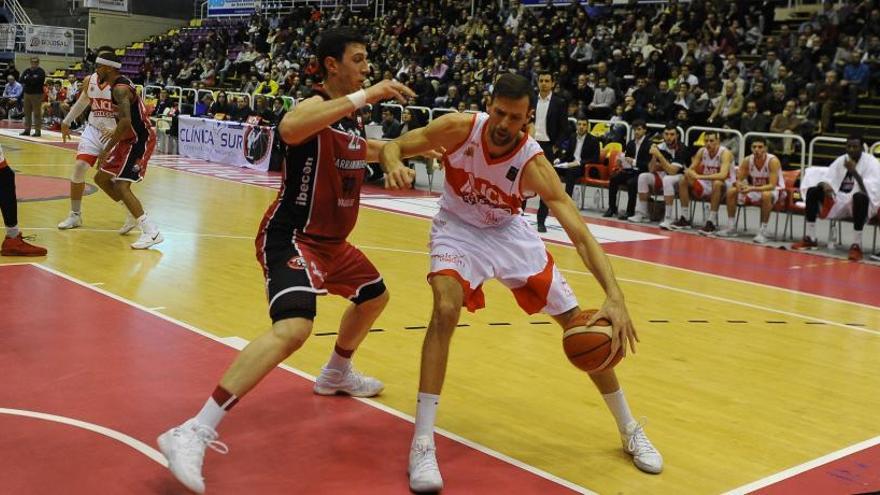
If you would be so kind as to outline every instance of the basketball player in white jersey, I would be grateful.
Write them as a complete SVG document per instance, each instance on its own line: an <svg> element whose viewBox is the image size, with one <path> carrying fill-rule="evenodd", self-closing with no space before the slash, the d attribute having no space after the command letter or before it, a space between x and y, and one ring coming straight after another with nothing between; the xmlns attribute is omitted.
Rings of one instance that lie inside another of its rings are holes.
<svg viewBox="0 0 880 495"><path fill-rule="evenodd" d="M770 215L773 208L784 192L785 186L780 159L767 152L766 142L763 137L754 137L751 146L752 154L746 157L738 170L735 185L726 190L726 201L728 217L728 223L726 228L718 232L719 237L734 237L736 230L736 215L737 205L760 205L761 211L760 226L759 231L752 241L760 244L767 243L767 232Z"/></svg>
<svg viewBox="0 0 880 495"><path fill-rule="evenodd" d="M62 141L67 142L70 134L70 125L88 106L90 110L87 124L81 137L77 150L75 166L71 179L70 190L71 210L67 218L58 224L58 228L64 230L82 226L81 205L85 187L85 178L87 170L94 164L116 126L116 109L112 103L111 93L112 83L100 84L97 72L83 79L79 97L61 123ZM126 220L119 233L125 235L137 226L137 221L130 213L113 187L102 187L103 191L123 208L127 216ZM114 51L111 47L101 47L98 54Z"/></svg>
<svg viewBox="0 0 880 495"><path fill-rule="evenodd" d="M443 483L436 460L433 434L436 412L444 379L451 337L458 322L462 306L474 311L484 306L482 284L494 277L512 290L519 305L528 313L544 312L552 316L563 327L581 311L575 296L540 239L520 215L522 200L538 193L567 232L582 259L606 292L606 300L588 325L602 315L613 323L612 356L628 344L634 353L637 336L608 259L586 227L574 203L564 191L558 177L536 141L523 131L529 120L531 89L527 78L506 73L496 81L488 114L449 114L432 121L427 127L411 131L385 146L379 156L386 171L402 165L401 157L444 148L445 188L431 231L431 270L428 278L434 294L434 308L423 346L415 432L409 458L410 489L420 492L441 490ZM647 438L640 423L634 420L613 369L602 370L590 375L606 401L618 425L625 451L633 456L635 464L644 471L658 474L662 469L662 457Z"/></svg>
<svg viewBox="0 0 880 495"><path fill-rule="evenodd" d="M679 194L682 210L682 216L675 222L669 225L669 229L674 230L688 229L692 227L691 221L690 198L691 191L697 199L710 199L711 216L699 232L705 235L713 233L717 230L718 220L718 212L725 189L733 180L732 170L733 162L733 156L732 152L720 144L719 134L715 131L707 131L704 135L704 147L698 150L692 160L691 167L686 170L683 178L679 183Z"/></svg>

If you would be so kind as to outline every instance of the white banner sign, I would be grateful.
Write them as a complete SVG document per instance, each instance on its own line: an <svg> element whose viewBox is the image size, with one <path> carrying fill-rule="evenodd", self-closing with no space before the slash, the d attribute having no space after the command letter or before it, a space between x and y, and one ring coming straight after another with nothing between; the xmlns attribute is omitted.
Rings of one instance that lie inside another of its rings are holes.
<svg viewBox="0 0 880 495"><path fill-rule="evenodd" d="M267 126L256 126L248 124L182 116L179 116L179 152L182 156L265 171L269 168L275 128Z"/></svg>
<svg viewBox="0 0 880 495"><path fill-rule="evenodd" d="M209 17L222 16L240 16L253 14L256 10L258 1L254 0L208 0L208 4L207 8Z"/></svg>
<svg viewBox="0 0 880 495"><path fill-rule="evenodd" d="M0 24L0 51L14 51L15 47L16 29L16 24Z"/></svg>
<svg viewBox="0 0 880 495"><path fill-rule="evenodd" d="M128 12L128 0L84 0L83 8L92 8L125 12Z"/></svg>
<svg viewBox="0 0 880 495"><path fill-rule="evenodd" d="M30 25L25 27L26 52L49 53L69 55L74 55L74 33L73 29L61 27Z"/></svg>

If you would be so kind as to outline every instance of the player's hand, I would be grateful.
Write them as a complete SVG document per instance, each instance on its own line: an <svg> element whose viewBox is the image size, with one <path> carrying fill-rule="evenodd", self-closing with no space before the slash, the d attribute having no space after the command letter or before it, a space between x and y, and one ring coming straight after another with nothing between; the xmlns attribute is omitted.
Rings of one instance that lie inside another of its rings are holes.
<svg viewBox="0 0 880 495"><path fill-rule="evenodd" d="M100 131L102 138L102 142L106 142L105 143L111 139L114 133L114 130L108 129L101 129Z"/></svg>
<svg viewBox="0 0 880 495"><path fill-rule="evenodd" d="M62 142L65 143L70 139L70 127L68 123L62 122L61 125L61 130Z"/></svg>
<svg viewBox="0 0 880 495"><path fill-rule="evenodd" d="M442 160L442 158L446 151L445 147L441 147L433 150L428 151L422 154L422 156L428 159Z"/></svg>
<svg viewBox="0 0 880 495"><path fill-rule="evenodd" d="M855 172L856 167L857 163L848 156L847 156L845 160L845 167L847 171L851 173Z"/></svg>
<svg viewBox="0 0 880 495"><path fill-rule="evenodd" d="M96 173L100 171L107 157L107 152L103 150L97 155L95 163L95 169Z"/></svg>
<svg viewBox="0 0 880 495"><path fill-rule="evenodd" d="M385 173L385 188L394 190L408 188L413 182L415 177L415 173L413 170L401 165L398 165Z"/></svg>
<svg viewBox="0 0 880 495"><path fill-rule="evenodd" d="M696 179L696 173L693 169L689 168L685 171L686 178L687 177L691 179Z"/></svg>
<svg viewBox="0 0 880 495"><path fill-rule="evenodd" d="M390 80L384 80L371 86L365 90L366 98L367 102L372 104L391 99L395 99L401 104L407 104L408 98L417 96L414 91L398 81Z"/></svg>
<svg viewBox="0 0 880 495"><path fill-rule="evenodd" d="M636 344L639 340L635 329L633 325L624 302L619 299L606 298L602 306L585 325L588 327L594 325L597 320L604 317L610 321L612 330L611 352L606 360L596 371L602 371L606 367L622 348L622 352L625 357L626 353L626 347L628 342L633 353L636 353Z"/></svg>

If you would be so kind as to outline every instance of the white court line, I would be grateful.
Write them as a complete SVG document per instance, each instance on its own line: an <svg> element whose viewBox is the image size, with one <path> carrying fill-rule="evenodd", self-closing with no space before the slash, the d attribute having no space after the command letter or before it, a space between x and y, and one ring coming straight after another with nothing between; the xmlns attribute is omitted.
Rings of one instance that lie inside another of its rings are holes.
<svg viewBox="0 0 880 495"><path fill-rule="evenodd" d="M663 284L621 277L617 276L617 280L636 284L640 284L674 291L727 303L735 304L747 307L799 318L804 320L821 322L832 326L876 335L880 335L880 330L869 329L871 328L849 326L845 324L792 312L771 308L741 301L675 287ZM429 255L429 253L420 251L396 249L372 246L364 246L362 245L358 248L422 255ZM560 271L572 273L581 275L592 276L589 272L566 269L560 268ZM799 295L812 296L812 294L804 293L799 293ZM867 306L872 309L878 309L873 307ZM736 279L730 279L736 283Z"/></svg>
<svg viewBox="0 0 880 495"><path fill-rule="evenodd" d="M156 306L158 307L147 308L151 311L159 311L164 310L167 308L164 306Z"/></svg>
<svg viewBox="0 0 880 495"><path fill-rule="evenodd" d="M101 286L106 284L102 282L93 282L89 284L93 286Z"/></svg>
<svg viewBox="0 0 880 495"><path fill-rule="evenodd" d="M537 476L553 482L579 493L590 495L599 495L593 491L518 460L445 430L437 428L435 432L485 454L524 470ZM143 311L224 345L237 348L225 340L189 324L158 312L152 311L144 306L102 289L87 284L78 279L49 267L31 262L31 265L123 303ZM414 418L373 400L350 397L353 399L414 424ZM316 377L282 363L279 367L289 372L313 382ZM234 343L234 338L225 338Z"/></svg>
<svg viewBox="0 0 880 495"><path fill-rule="evenodd" d="M140 452L150 459L167 468L168 466L167 461L161 453L150 446L130 436L115 430L102 426L67 417L33 411L5 408L0 407L0 414L5 414L45 420L59 423L80 428L100 434L124 444Z"/></svg>
<svg viewBox="0 0 880 495"><path fill-rule="evenodd" d="M721 495L744 495L786 479L847 456L853 453L873 447L880 444L880 436L878 436L850 446L780 472L774 474L757 481L733 489Z"/></svg>

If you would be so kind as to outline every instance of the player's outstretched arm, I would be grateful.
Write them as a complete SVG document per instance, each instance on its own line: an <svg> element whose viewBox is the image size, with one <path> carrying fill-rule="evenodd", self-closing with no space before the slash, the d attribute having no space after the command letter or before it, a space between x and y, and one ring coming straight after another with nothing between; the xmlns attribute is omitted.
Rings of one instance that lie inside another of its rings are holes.
<svg viewBox="0 0 880 495"><path fill-rule="evenodd" d="M315 96L302 101L284 116L279 126L279 132L283 141L290 145L298 145L307 141L323 129L364 106L386 100L395 99L405 105L407 97L414 97L415 93L411 89L399 82L390 80L385 80L364 90L360 90L349 95L343 96L329 100L325 100L319 96Z"/></svg>
<svg viewBox="0 0 880 495"><path fill-rule="evenodd" d="M606 317L612 322L613 332L611 357L616 355L618 348L623 346L626 353L626 341L634 353L638 337L627 310L622 292L619 286L608 258L601 247L587 228L573 201L564 191L556 173L544 155L538 155L527 164L523 172L522 189L534 191L540 196L567 233L584 263L602 287L606 294L606 299L602 307L587 324L588 326L601 317Z"/></svg>
<svg viewBox="0 0 880 495"><path fill-rule="evenodd" d="M70 132L70 125L74 120L80 116L90 103L88 95L88 87L90 76L86 76L83 80L79 96L76 101L62 121L61 127L62 141L66 143L69 138Z"/></svg>
<svg viewBox="0 0 880 495"><path fill-rule="evenodd" d="M454 113L442 116L434 120L425 127L413 130L385 144L379 152L379 161L381 166L390 180L394 180L399 173L399 169L405 169L402 160L409 157L456 149L466 140L470 132L475 115ZM395 188L399 186L394 183L387 183L388 188Z"/></svg>

